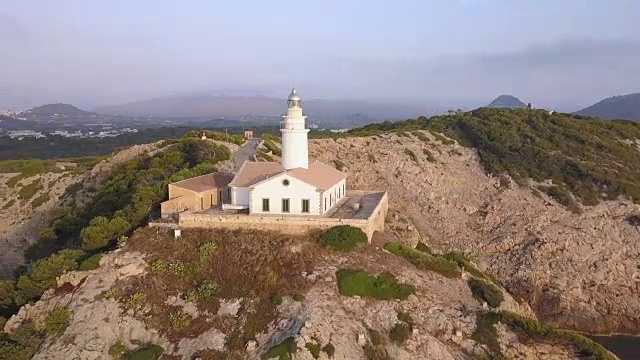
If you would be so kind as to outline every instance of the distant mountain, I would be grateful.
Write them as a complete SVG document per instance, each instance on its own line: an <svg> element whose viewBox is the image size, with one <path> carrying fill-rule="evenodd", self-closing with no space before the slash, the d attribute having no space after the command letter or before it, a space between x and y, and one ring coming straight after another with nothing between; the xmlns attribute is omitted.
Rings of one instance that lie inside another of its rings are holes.
<svg viewBox="0 0 640 360"><path fill-rule="evenodd" d="M508 95L500 95L489 104L488 107L513 109L518 108L526 108L527 105L514 96Z"/></svg>
<svg viewBox="0 0 640 360"><path fill-rule="evenodd" d="M71 117L75 117L87 115L88 113L74 106L67 104L57 103L59 104L50 104L39 106L25 112L23 113L29 114L35 116L50 116Z"/></svg>
<svg viewBox="0 0 640 360"><path fill-rule="evenodd" d="M588 116L594 116L606 119L625 119L637 121L640 121L640 93L636 93L626 95L610 97L588 107L578 111L574 114Z"/></svg>
<svg viewBox="0 0 640 360"><path fill-rule="evenodd" d="M94 112L102 114L142 117L175 118L240 118L244 116L278 116L286 110L286 102L284 98L276 98L264 96L231 96L209 95L180 95L135 102L121 105L104 107L93 110ZM326 100L310 99L302 102L306 114L315 117L343 117L356 115L360 118L365 117L371 119L403 119L425 115L430 115L436 112L425 107L394 103L385 103L369 101L333 100Z"/></svg>

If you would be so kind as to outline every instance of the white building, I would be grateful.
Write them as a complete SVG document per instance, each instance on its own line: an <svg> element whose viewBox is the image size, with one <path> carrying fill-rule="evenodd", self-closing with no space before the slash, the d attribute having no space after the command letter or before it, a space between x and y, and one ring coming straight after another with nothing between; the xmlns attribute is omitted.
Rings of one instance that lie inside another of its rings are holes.
<svg viewBox="0 0 640 360"><path fill-rule="evenodd" d="M260 214L323 215L332 210L346 194L346 178L347 174L320 162L308 163L308 125L302 111L301 99L294 88L288 98L288 110L281 123L282 143L282 153L281 162L245 162L229 185L231 193L231 204L225 204L222 208L239 209L248 209L250 214Z"/></svg>

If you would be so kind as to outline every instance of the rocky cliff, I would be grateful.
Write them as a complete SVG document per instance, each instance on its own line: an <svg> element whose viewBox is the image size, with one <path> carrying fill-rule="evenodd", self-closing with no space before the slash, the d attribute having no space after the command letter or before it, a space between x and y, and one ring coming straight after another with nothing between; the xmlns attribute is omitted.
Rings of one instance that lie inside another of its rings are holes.
<svg viewBox="0 0 640 360"><path fill-rule="evenodd" d="M627 201L605 201L596 206L586 206L581 214L573 213L538 191L519 187L515 183L486 175L475 150L456 145L445 145L427 132L428 140L423 142L413 134L403 133L368 137L313 141L310 152L319 160L330 163L337 158L348 166L350 188L360 189L384 189L389 191L390 208L407 217L425 242L450 250L469 251L481 267L496 275L508 290L527 301L542 319L561 327L596 332L640 332L640 299L638 293L640 286L640 228L629 219L640 212L640 206Z"/></svg>

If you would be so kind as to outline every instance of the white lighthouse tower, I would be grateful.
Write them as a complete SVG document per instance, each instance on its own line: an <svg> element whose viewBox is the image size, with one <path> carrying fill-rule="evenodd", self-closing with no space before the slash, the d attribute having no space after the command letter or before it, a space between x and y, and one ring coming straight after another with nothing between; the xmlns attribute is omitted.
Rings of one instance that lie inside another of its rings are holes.
<svg viewBox="0 0 640 360"><path fill-rule="evenodd" d="M288 110L281 123L282 143L282 154L281 163L284 169L304 168L308 168L308 135L309 130L306 121L306 116L303 115L300 96L297 94L295 89L292 89L288 99Z"/></svg>

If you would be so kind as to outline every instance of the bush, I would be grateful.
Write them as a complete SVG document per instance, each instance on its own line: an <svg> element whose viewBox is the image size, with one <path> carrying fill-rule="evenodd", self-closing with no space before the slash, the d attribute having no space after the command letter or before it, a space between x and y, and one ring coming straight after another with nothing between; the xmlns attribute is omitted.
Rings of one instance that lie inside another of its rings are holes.
<svg viewBox="0 0 640 360"><path fill-rule="evenodd" d="M499 307L504 299L504 297L501 290L494 285L485 281L479 279L473 278L469 278L468 283L469 287L475 298L481 301L486 301L489 306L495 308Z"/></svg>
<svg viewBox="0 0 640 360"><path fill-rule="evenodd" d="M320 235L318 241L323 246L328 246L337 251L348 251L360 246L368 243L367 235L359 228L348 225L339 225L331 228Z"/></svg>
<svg viewBox="0 0 640 360"><path fill-rule="evenodd" d="M321 347L319 343L314 338L313 342L305 343L305 347L312 355L314 359L318 359L320 355Z"/></svg>
<svg viewBox="0 0 640 360"><path fill-rule="evenodd" d="M36 353L42 342L41 337L31 322L18 327L12 334L3 334L2 339L0 339L0 358L10 360L29 360Z"/></svg>
<svg viewBox="0 0 640 360"><path fill-rule="evenodd" d="M304 300L305 296L299 293L295 293L293 296L293 300L299 302L305 301Z"/></svg>
<svg viewBox="0 0 640 360"><path fill-rule="evenodd" d="M454 261L458 264L458 266L463 268L472 275L476 277L484 279L498 283L493 277L483 272L470 262L470 260L463 253L459 252L450 252L443 255L447 259Z"/></svg>
<svg viewBox="0 0 640 360"><path fill-rule="evenodd" d="M413 319L410 314L403 312L398 312L397 315L398 320L405 323L410 326L413 326L414 322Z"/></svg>
<svg viewBox="0 0 640 360"><path fill-rule="evenodd" d="M416 162L418 161L417 157L413 151L407 148L405 148L404 151L405 154L409 156L409 157L412 161Z"/></svg>
<svg viewBox="0 0 640 360"><path fill-rule="evenodd" d="M127 353L128 349L125 345L120 342L117 342L110 347L108 353L113 359L118 360L122 359L125 355Z"/></svg>
<svg viewBox="0 0 640 360"><path fill-rule="evenodd" d="M23 200L29 200L40 190L42 190L42 188L40 180L36 180L29 184L22 187L18 193L18 197Z"/></svg>
<svg viewBox="0 0 640 360"><path fill-rule="evenodd" d="M373 329L369 329L369 335L371 342L374 346L377 346L382 344L382 337L380 333L377 330Z"/></svg>
<svg viewBox="0 0 640 360"><path fill-rule="evenodd" d="M19 277L16 286L24 300L28 301L37 299L46 290L55 286L57 277L68 271L77 269L78 265L77 260L85 253L79 250L64 249L46 258L38 260L32 267L30 272Z"/></svg>
<svg viewBox="0 0 640 360"><path fill-rule="evenodd" d="M82 249L90 251L100 249L106 247L113 240L122 235L131 228L131 224L125 219L121 217L115 217L110 220L102 215L91 220L90 224L81 230L82 244Z"/></svg>
<svg viewBox="0 0 640 360"><path fill-rule="evenodd" d="M275 155L281 157L282 155L281 149L272 141L270 140L264 140L263 144L264 144L265 147Z"/></svg>
<svg viewBox="0 0 640 360"><path fill-rule="evenodd" d="M98 253L98 254L93 255L81 261L78 270L85 271L96 269L100 266L99 262L103 255L102 253Z"/></svg>
<svg viewBox="0 0 640 360"><path fill-rule="evenodd" d="M432 152L425 148L423 148L423 154L427 156L427 160L430 162L437 162L437 160L434 156Z"/></svg>
<svg viewBox="0 0 640 360"><path fill-rule="evenodd" d="M476 327L472 336L472 338L479 343L486 345L491 353L495 355L500 353L500 348L497 331L494 325L500 320L500 316L498 314L491 312L476 315Z"/></svg>
<svg viewBox="0 0 640 360"><path fill-rule="evenodd" d="M171 325L174 330L179 330L185 327L189 326L191 320L191 316L182 310L178 310L173 312L170 314L170 321Z"/></svg>
<svg viewBox="0 0 640 360"><path fill-rule="evenodd" d="M141 292L137 292L137 293L132 294L127 301L126 305L126 309L135 312L142 310L146 305L147 297L146 293Z"/></svg>
<svg viewBox="0 0 640 360"><path fill-rule="evenodd" d="M335 168L340 171L343 171L347 169L347 166L342 160L338 159L334 159L333 161L334 165Z"/></svg>
<svg viewBox="0 0 640 360"><path fill-rule="evenodd" d="M329 358L333 358L335 354L335 349L334 345L330 342L322 348L322 351L326 353L327 354Z"/></svg>
<svg viewBox="0 0 640 360"><path fill-rule="evenodd" d="M280 343L270 348L262 357L263 360L271 359L286 360L291 360L291 356L297 350L295 341L293 337L289 337L284 340Z"/></svg>
<svg viewBox="0 0 640 360"><path fill-rule="evenodd" d="M163 355L164 349L157 345L149 345L142 348L136 350L131 353L127 358L129 360L158 360Z"/></svg>
<svg viewBox="0 0 640 360"><path fill-rule="evenodd" d="M35 209L39 207L43 204L50 200L50 196L49 195L45 193L46 194L42 194L34 199L31 203L32 208Z"/></svg>
<svg viewBox="0 0 640 360"><path fill-rule="evenodd" d="M407 299L409 295L413 294L415 291L414 287L410 285L398 283L395 277L389 273L383 273L376 277L369 274L365 270L349 269L341 269L336 272L340 294L348 296L364 296L382 300L398 299L403 300Z"/></svg>
<svg viewBox="0 0 640 360"><path fill-rule="evenodd" d="M391 340L392 341L399 344L403 343L409 338L410 332L410 328L408 324L400 322L402 323L397 323L390 331L389 335Z"/></svg>
<svg viewBox="0 0 640 360"><path fill-rule="evenodd" d="M45 321L45 327L48 333L54 336L58 336L62 335L70 323L71 317L71 312L66 308L59 307L51 311L47 317Z"/></svg>
<svg viewBox="0 0 640 360"><path fill-rule="evenodd" d="M540 338L555 341L561 340L570 344L578 349L581 356L588 359L601 360L614 360L618 358L601 345L593 341L574 331L562 330L555 329L534 319L528 317L505 311L500 311L499 316L500 320L521 335L531 338Z"/></svg>
<svg viewBox="0 0 640 360"><path fill-rule="evenodd" d="M432 251L429 246L422 242L419 242L416 246L416 250L430 254L432 254Z"/></svg>
<svg viewBox="0 0 640 360"><path fill-rule="evenodd" d="M272 298L272 302L276 305L281 305L283 301L283 297L279 294L274 294Z"/></svg>
<svg viewBox="0 0 640 360"><path fill-rule="evenodd" d="M446 277L455 278L460 276L460 272L458 268L458 264L454 261L445 258L440 256L431 255L406 246L399 243L391 242L384 245L384 249L396 255L406 259L419 269L434 271Z"/></svg>

